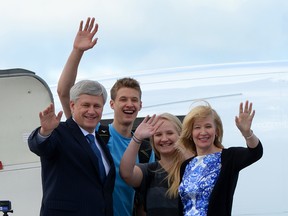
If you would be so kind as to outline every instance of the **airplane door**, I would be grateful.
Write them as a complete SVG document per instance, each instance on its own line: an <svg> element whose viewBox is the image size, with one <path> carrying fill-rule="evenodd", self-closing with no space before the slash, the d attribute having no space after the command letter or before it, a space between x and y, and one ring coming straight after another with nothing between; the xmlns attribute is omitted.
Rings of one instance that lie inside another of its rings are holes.
<svg viewBox="0 0 288 216"><path fill-rule="evenodd" d="M0 111L1 115L0 126L0 160L2 165L0 168L0 200L10 200L14 211L13 216L39 215L39 209L42 195L41 184L41 171L39 157L30 152L27 141L29 135L34 129L40 125L38 113L50 104L53 100L52 94L47 84L33 72L22 69L11 69L7 70L0 70Z"/></svg>

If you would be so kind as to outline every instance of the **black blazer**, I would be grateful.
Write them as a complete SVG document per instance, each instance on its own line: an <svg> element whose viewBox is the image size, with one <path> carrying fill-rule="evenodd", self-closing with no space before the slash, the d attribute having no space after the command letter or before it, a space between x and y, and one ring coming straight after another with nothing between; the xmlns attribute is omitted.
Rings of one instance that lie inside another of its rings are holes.
<svg viewBox="0 0 288 216"><path fill-rule="evenodd" d="M40 216L90 216L94 215L101 216L113 216L113 202L112 195L115 179L115 166L110 153L107 147L96 133L96 138L104 151L111 167L104 184L101 183L97 163L97 158L94 154L92 149L79 127L73 119L69 118L66 122L62 122L43 143L37 138L38 128L32 132L28 139L29 149L40 157L42 172L42 179L43 195Z"/></svg>

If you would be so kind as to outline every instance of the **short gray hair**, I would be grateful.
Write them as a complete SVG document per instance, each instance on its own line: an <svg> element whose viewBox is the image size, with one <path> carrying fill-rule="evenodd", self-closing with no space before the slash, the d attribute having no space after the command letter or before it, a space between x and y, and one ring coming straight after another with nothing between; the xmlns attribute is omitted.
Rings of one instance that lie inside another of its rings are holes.
<svg viewBox="0 0 288 216"><path fill-rule="evenodd" d="M70 100L76 102L79 98L80 95L84 94L96 96L102 96L105 104L107 99L107 92L104 86L98 82L97 81L87 80L82 80L73 85L71 89L70 90Z"/></svg>

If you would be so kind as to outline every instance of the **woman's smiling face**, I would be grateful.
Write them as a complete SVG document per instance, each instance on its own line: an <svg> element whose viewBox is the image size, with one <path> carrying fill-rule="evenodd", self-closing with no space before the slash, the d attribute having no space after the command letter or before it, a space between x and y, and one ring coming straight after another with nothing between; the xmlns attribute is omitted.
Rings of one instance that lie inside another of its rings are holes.
<svg viewBox="0 0 288 216"><path fill-rule="evenodd" d="M193 140L196 146L197 151L199 154L199 151L208 153L212 150L214 149L214 142L216 135L216 126L212 116L208 116L208 117L195 120L192 131L192 134Z"/></svg>
<svg viewBox="0 0 288 216"><path fill-rule="evenodd" d="M178 131L177 130L174 124L169 121L165 119L162 119L163 123L157 130L153 137L154 141L154 146L159 153L162 154L170 154L174 152L175 150L175 144L179 137Z"/></svg>

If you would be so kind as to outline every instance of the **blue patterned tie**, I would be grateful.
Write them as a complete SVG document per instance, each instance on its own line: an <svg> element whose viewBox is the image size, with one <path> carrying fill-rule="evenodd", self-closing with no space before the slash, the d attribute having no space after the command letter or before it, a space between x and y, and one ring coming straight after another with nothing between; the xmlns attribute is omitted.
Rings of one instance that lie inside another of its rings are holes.
<svg viewBox="0 0 288 216"><path fill-rule="evenodd" d="M100 151L96 145L95 140L95 139L94 135L90 134L87 134L86 136L89 141L89 142L91 145L91 147L96 156L97 156L98 160L98 164L100 175L101 181L104 182L106 177L106 174L102 159Z"/></svg>

